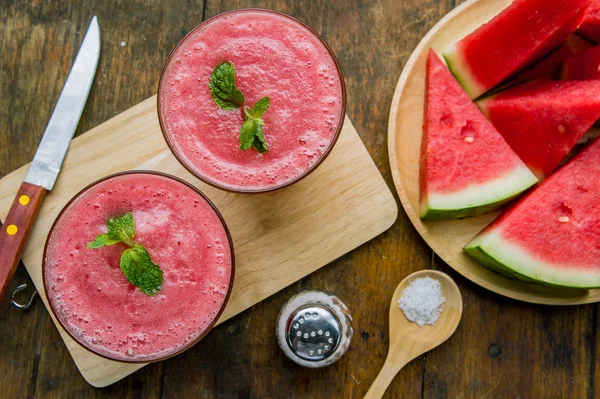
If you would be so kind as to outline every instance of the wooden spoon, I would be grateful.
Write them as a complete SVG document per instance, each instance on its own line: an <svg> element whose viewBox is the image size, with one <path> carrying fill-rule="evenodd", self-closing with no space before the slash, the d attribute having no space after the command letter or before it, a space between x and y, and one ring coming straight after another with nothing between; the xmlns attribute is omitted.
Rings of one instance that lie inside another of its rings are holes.
<svg viewBox="0 0 600 399"><path fill-rule="evenodd" d="M436 347L445 341L454 333L461 319L463 306L460 291L452 279L444 273L432 270L423 270L412 274L405 278L398 286L395 291L391 302L389 319L390 331L390 345L387 358L379 374L367 392L365 399L381 398L389 385L401 368L418 356ZM444 306L439 318L433 326L420 327L415 323L409 321L398 306L398 302L404 289L414 280L423 277L430 277L438 280L441 284L442 293L445 298Z"/></svg>

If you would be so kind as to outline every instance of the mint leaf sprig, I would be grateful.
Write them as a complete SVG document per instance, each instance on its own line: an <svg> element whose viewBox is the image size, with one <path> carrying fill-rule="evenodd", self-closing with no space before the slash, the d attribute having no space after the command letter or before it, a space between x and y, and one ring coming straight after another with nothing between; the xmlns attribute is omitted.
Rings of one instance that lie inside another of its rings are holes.
<svg viewBox="0 0 600 399"><path fill-rule="evenodd" d="M153 262L146 248L134 241L135 237L135 223L131 211L119 217L109 219L106 223L108 230L107 234L102 234L95 237L94 241L90 242L87 247L92 249L104 247L119 243L123 243L130 247L122 253L120 261L120 268L129 282L134 285L147 295L155 295L161 288L163 281L163 273L159 266Z"/></svg>
<svg viewBox="0 0 600 399"><path fill-rule="evenodd" d="M214 69L209 81L209 87L211 91L213 101L221 108L225 110L234 110L245 104L245 96L239 91L235 85L235 79L236 75L234 67L231 62L223 62Z"/></svg>
<svg viewBox="0 0 600 399"><path fill-rule="evenodd" d="M214 70L209 81L209 86L212 96L212 98L216 105L225 110L234 110L242 107L245 121L241 127L239 137L241 150L247 150L253 148L261 153L266 153L269 148L266 142L262 129L264 122L261 117L268 109L270 105L270 97L263 97L251 108L245 104L245 98L243 94L235 85L235 81L236 75L234 66L229 60L218 65Z"/></svg>
<svg viewBox="0 0 600 399"><path fill-rule="evenodd" d="M242 125L240 133L240 147L242 150L246 150L252 147L261 153L264 153L268 151L268 146L265 140L262 130L262 126L264 122L261 117L268 109L270 105L270 101L269 97L264 97L251 108L244 106L243 110L246 121Z"/></svg>

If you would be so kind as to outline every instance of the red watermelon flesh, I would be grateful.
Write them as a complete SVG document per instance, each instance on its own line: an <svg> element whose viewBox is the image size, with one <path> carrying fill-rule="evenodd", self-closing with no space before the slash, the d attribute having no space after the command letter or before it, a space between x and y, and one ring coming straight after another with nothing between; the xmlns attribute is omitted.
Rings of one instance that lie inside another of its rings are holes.
<svg viewBox="0 0 600 399"><path fill-rule="evenodd" d="M583 20L580 27L577 32L583 36L597 43L600 43L600 0L592 0L591 4L587 9L584 15Z"/></svg>
<svg viewBox="0 0 600 399"><path fill-rule="evenodd" d="M581 53L569 58L564 64L560 79L567 80L583 80L600 79L600 46L596 46L581 52Z"/></svg>
<svg viewBox="0 0 600 399"><path fill-rule="evenodd" d="M585 11L591 0L555 0L550 3L546 0L516 0L490 21L454 45L449 51L444 53L449 66L459 81L472 98L476 98L506 79L529 66L555 48L579 27Z"/></svg>
<svg viewBox="0 0 600 399"><path fill-rule="evenodd" d="M477 102L480 108L512 148L532 171L541 179L551 173L600 116L600 80L590 80L586 81L536 81L518 86L486 98Z"/></svg>
<svg viewBox="0 0 600 399"><path fill-rule="evenodd" d="M563 64L563 62L575 55L594 46L593 44L576 34L572 34L558 47L538 63L518 75L509 82L507 86L512 86L536 79L546 79L553 80L559 77Z"/></svg>
<svg viewBox="0 0 600 399"><path fill-rule="evenodd" d="M580 288L600 287L600 140L597 139L584 150L501 216L476 237L465 247L465 251L488 267L504 274L529 281L560 286Z"/></svg>
<svg viewBox="0 0 600 399"><path fill-rule="evenodd" d="M426 93L425 98L425 119L421 149L420 186L421 217L429 219L456 218L471 216L498 208L503 203L535 184L537 180L472 101L432 49L430 50L427 62Z"/></svg>

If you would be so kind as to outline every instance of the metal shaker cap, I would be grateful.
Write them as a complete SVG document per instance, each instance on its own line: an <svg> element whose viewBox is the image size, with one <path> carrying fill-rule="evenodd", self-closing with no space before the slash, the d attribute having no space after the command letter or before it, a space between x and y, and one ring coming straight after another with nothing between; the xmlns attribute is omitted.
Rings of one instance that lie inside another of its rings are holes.
<svg viewBox="0 0 600 399"><path fill-rule="evenodd" d="M340 323L336 315L327 308L319 305L309 305L298 309L291 314L288 319L286 329L287 344L295 355L305 360L312 361L316 361L323 360L331 356L337 348L339 344L341 336L341 328Z"/></svg>
<svg viewBox="0 0 600 399"><path fill-rule="evenodd" d="M320 291L303 291L289 300L283 307L279 315L277 323L277 335L280 347L289 358L298 364L308 367L321 367L329 365L338 360L348 349L353 333L351 325L352 319L346 306L336 297Z"/></svg>

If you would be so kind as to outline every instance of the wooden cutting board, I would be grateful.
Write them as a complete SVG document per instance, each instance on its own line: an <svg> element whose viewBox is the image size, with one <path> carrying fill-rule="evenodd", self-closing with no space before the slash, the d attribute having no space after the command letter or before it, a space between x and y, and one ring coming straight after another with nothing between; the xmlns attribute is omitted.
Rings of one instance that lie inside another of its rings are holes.
<svg viewBox="0 0 600 399"><path fill-rule="evenodd" d="M47 196L23 254L23 261L44 302L48 306L43 290L41 268L42 254L46 236L56 216L71 197L88 184L111 173L136 169L149 169L165 172L187 180L201 189L216 205L223 215L232 234L236 256L236 272L232 295L219 323L237 314L366 242L389 228L396 220L398 209L394 198L347 116L339 140L331 154L315 172L295 185L275 193L256 195L243 195L228 193L202 183L183 168L168 150L159 127L154 96L73 140L56 186ZM104 359L85 350L69 337L54 320L64 341L83 377L93 386L100 387L110 385L144 366L140 364L125 364ZM14 196L28 169L27 165L0 179L0 221L5 218Z"/></svg>

